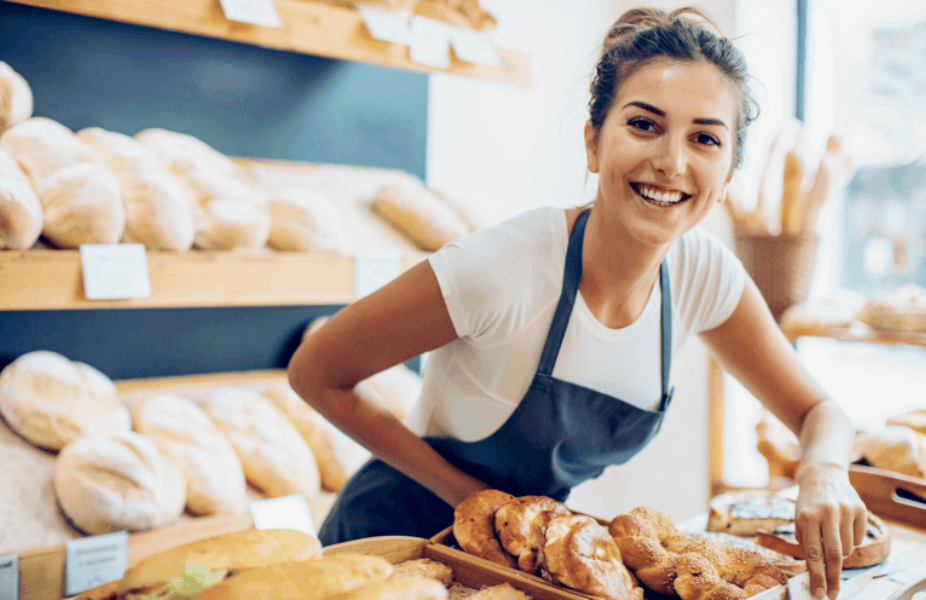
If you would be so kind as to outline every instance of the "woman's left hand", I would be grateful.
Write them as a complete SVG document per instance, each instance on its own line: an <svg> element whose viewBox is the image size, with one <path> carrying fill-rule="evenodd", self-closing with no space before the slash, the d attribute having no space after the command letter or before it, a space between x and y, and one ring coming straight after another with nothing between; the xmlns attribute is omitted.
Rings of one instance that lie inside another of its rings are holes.
<svg viewBox="0 0 926 600"><path fill-rule="evenodd" d="M850 483L846 467L834 464L808 464L803 467L798 476L799 492L795 511L796 537L803 550L810 576L810 589L815 598L821 599L826 595L832 600L838 595L843 559L849 556L864 539L867 526L867 509Z"/></svg>

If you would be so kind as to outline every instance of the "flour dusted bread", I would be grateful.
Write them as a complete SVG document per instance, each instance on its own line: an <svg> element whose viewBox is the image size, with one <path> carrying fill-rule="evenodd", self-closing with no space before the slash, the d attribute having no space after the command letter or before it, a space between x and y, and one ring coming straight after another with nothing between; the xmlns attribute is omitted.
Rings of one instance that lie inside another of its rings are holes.
<svg viewBox="0 0 926 600"><path fill-rule="evenodd" d="M0 135L0 145L9 152L29 178L43 208L43 233L54 245L64 248L76 248L83 244L119 243L125 228L126 216L119 185L114 175L96 159L92 150L69 129L56 121L41 117L33 117L9 128Z"/></svg>
<svg viewBox="0 0 926 600"><path fill-rule="evenodd" d="M163 454L179 466L186 482L186 506L191 513L201 515L221 513L243 513L246 509L246 483L241 463L227 439L194 402L177 394L161 393L136 401L131 408L132 418L135 430L151 440Z"/></svg>
<svg viewBox="0 0 926 600"><path fill-rule="evenodd" d="M351 439L312 408L285 382L262 387L261 393L273 403L292 423L308 445L317 463L322 487L329 491L339 491L347 481L370 457L370 453L362 446Z"/></svg>
<svg viewBox="0 0 926 600"><path fill-rule="evenodd" d="M147 148L130 136L96 127L90 127L79 131L76 136L90 146L97 156L117 178L122 193L126 214L126 227L123 238L126 242L143 244L150 250L185 251L191 248L195 232L193 209L180 183L163 162Z"/></svg>
<svg viewBox="0 0 926 600"><path fill-rule="evenodd" d="M154 443L138 433L129 431L114 435L95 435L82 437L64 447L57 457L54 474L54 485L59 504L63 512L76 527L87 534L99 534L122 530L146 530L173 521L182 513L185 501L185 487L183 477L178 467L160 453Z"/></svg>
<svg viewBox="0 0 926 600"><path fill-rule="evenodd" d="M114 384L103 374L88 365L71 361L58 353L47 351L34 351L21 356L5 367L0 375L0 413L11 428L36 446L56 452L80 436L130 431L131 423L128 411L118 400Z"/></svg>
<svg viewBox="0 0 926 600"><path fill-rule="evenodd" d="M270 400L257 391L241 386L221 386L208 392L201 405L208 416L229 441L241 461L247 481L268 496L275 497L302 493L308 500L316 497L320 490L320 479L317 463L309 447L296 429Z"/></svg>
<svg viewBox="0 0 926 600"><path fill-rule="evenodd" d="M409 179L400 183L383 185L377 192L371 201L371 209L401 231L420 247L425 250L435 251L451 240L464 236L470 232L469 225L448 206L418 181Z"/></svg>
<svg viewBox="0 0 926 600"><path fill-rule="evenodd" d="M35 243L41 233L43 218L41 204L26 175L8 152L0 148L0 250L21 250L29 248Z"/></svg>
<svg viewBox="0 0 926 600"><path fill-rule="evenodd" d="M874 433L864 436L862 455L872 466L918 478L926 478L926 435L921 434L907 427L896 425L889 425Z"/></svg>
<svg viewBox="0 0 926 600"><path fill-rule="evenodd" d="M793 522L795 514L795 503L791 500L778 495L774 491L764 490L745 490L728 492L711 498L707 531L727 533L734 535L754 535L759 531L772 531L778 527Z"/></svg>
<svg viewBox="0 0 926 600"><path fill-rule="evenodd" d="M269 206L272 224L268 244L271 248L282 251L306 251L348 253L352 247L351 237L342 211L334 201L315 191L298 188L289 188L269 192Z"/></svg>
<svg viewBox="0 0 926 600"><path fill-rule="evenodd" d="M33 109L33 97L31 89L27 81L6 62L0 61L0 132L14 125L31 117Z"/></svg>
<svg viewBox="0 0 926 600"><path fill-rule="evenodd" d="M192 206L196 229L194 245L202 250L235 250L252 251L262 248L267 242L271 229L270 213L266 196L254 184L249 174L225 155L194 136L152 127L139 132L134 137L167 164L169 169L182 183Z"/></svg>

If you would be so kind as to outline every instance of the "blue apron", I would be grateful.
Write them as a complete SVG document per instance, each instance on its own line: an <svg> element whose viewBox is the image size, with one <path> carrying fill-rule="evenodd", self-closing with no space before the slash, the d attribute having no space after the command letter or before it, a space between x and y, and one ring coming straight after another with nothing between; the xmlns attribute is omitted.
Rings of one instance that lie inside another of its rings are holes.
<svg viewBox="0 0 926 600"><path fill-rule="evenodd" d="M650 442L659 429L673 393L668 387L671 352L671 299L666 261L660 265L661 307L661 401L656 411L642 409L597 391L552 377L552 373L576 298L582 271L583 238L589 211L580 214L570 235L562 291L533 381L517 408L500 428L482 441L470 442L441 438L425 438L426 442L452 464L493 487L516 496L543 495L563 502L574 486L599 476L607 466L625 463ZM429 538L453 523L454 509L435 494L380 460L373 459L352 477L340 493L320 531L320 541L326 545L372 536L403 535Z"/></svg>

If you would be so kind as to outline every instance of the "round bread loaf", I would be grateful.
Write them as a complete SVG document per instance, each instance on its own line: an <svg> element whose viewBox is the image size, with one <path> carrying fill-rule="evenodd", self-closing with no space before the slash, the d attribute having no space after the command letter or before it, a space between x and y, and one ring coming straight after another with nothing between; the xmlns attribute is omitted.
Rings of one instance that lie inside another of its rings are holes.
<svg viewBox="0 0 926 600"><path fill-rule="evenodd" d="M285 251L306 251L348 253L352 246L347 228L341 210L331 199L311 190L299 188L288 188L270 192L269 205L272 224L268 245L276 250Z"/></svg>
<svg viewBox="0 0 926 600"><path fill-rule="evenodd" d="M202 408L213 422L229 441L241 461L247 481L268 496L275 497L293 494L304 494L308 500L316 497L320 490L320 478L316 460L307 444L296 429L276 407L273 403L257 391L240 386L220 386L209 391L202 403Z"/></svg>
<svg viewBox="0 0 926 600"><path fill-rule="evenodd" d="M889 425L874 433L864 436L863 447L863 456L874 467L891 471L918 478L926 478L926 436L911 429L900 425Z"/></svg>
<svg viewBox="0 0 926 600"><path fill-rule="evenodd" d="M33 97L31 89L27 81L6 62L0 61L0 131L12 126L31 117L33 109Z"/></svg>
<svg viewBox="0 0 926 600"><path fill-rule="evenodd" d="M54 475L54 485L59 504L63 512L78 529L89 534L99 534L122 530L138 531L158 527L179 517L185 504L185 487L183 477L178 467L159 453L154 443L138 433L129 431L109 436L98 435L82 437L64 447L56 460Z"/></svg>
<svg viewBox="0 0 926 600"><path fill-rule="evenodd" d="M78 132L77 137L91 147L98 157L117 178L122 193L126 214L126 227L122 241L143 244L150 250L185 251L192 247L195 231L193 209L181 184L162 161L141 143L129 136L95 127L89 127Z"/></svg>
<svg viewBox="0 0 926 600"><path fill-rule="evenodd" d="M40 202L29 180L11 155L0 148L0 250L10 249L21 250L30 248L41 234L43 216Z"/></svg>
<svg viewBox="0 0 926 600"><path fill-rule="evenodd" d="M243 513L246 509L246 483L241 463L228 441L199 406L190 400L176 394L162 393L134 403L131 410L135 430L154 442L162 454L174 461L182 470L186 484L186 505L190 512L199 515L222 513Z"/></svg>
<svg viewBox="0 0 926 600"><path fill-rule="evenodd" d="M119 401L114 384L103 374L89 365L71 361L58 353L47 351L35 351L20 356L0 372L0 413L12 429L35 445L55 452L77 438L88 435L129 431L131 427L129 412Z"/></svg>

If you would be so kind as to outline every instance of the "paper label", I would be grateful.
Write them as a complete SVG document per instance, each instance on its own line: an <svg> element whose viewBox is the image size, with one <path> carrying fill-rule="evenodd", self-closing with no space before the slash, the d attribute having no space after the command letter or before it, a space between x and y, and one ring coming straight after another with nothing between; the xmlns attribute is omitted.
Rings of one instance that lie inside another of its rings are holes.
<svg viewBox="0 0 926 600"><path fill-rule="evenodd" d="M358 5L357 10L373 38L383 41L405 45L411 45L412 39L412 34L410 22L410 11L390 11L374 6Z"/></svg>
<svg viewBox="0 0 926 600"><path fill-rule="evenodd" d="M125 572L128 560L127 546L128 534L124 531L109 534L85 537L69 541L66 545L65 588L66 595L71 596L100 585L122 578Z"/></svg>
<svg viewBox="0 0 926 600"><path fill-rule="evenodd" d="M19 596L18 557L15 553L11 555L0 556L0 600L18 600Z"/></svg>
<svg viewBox="0 0 926 600"><path fill-rule="evenodd" d="M456 55L461 61L498 67L502 66L502 61L492 43L491 39L484 33L460 27L453 27L451 35L451 45Z"/></svg>
<svg viewBox="0 0 926 600"><path fill-rule="evenodd" d="M397 277L401 272L401 251L397 248L384 248L380 249L360 249L355 254L355 273L354 292L357 299L361 298L377 290Z"/></svg>
<svg viewBox="0 0 926 600"><path fill-rule="evenodd" d="M291 529L301 531L317 537L312 516L305 498L301 493L287 496L257 500L250 503L250 511L256 529Z"/></svg>
<svg viewBox="0 0 926 600"><path fill-rule="evenodd" d="M450 68L450 52L451 26L426 17L414 16L411 20L412 37L409 55L411 60L420 64L445 69Z"/></svg>
<svg viewBox="0 0 926 600"><path fill-rule="evenodd" d="M275 28L280 28L281 24L276 10L272 0L219 0L227 20Z"/></svg>
<svg viewBox="0 0 926 600"><path fill-rule="evenodd" d="M80 253L85 297L92 300L140 298L151 297L151 288L145 246L141 244L87 244L80 246Z"/></svg>

